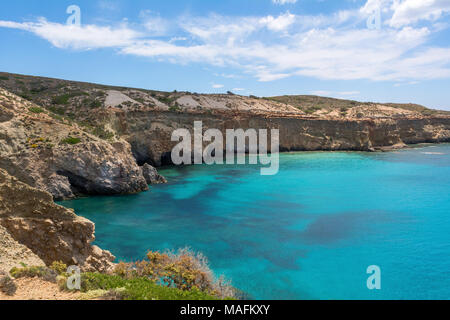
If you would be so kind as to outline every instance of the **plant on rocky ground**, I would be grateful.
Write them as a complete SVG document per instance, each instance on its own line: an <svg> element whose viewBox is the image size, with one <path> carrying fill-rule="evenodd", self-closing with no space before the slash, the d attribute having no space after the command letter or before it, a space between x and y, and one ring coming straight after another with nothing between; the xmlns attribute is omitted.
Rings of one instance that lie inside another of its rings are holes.
<svg viewBox="0 0 450 320"><path fill-rule="evenodd" d="M61 261L55 261L51 264L50 269L51 269L55 271L58 275L65 275L67 271L68 266Z"/></svg>
<svg viewBox="0 0 450 320"><path fill-rule="evenodd" d="M206 257L200 253L195 253L187 248L177 251L167 251L163 253L149 251L147 255L147 260L143 260L135 263L119 263L115 270L115 274L125 278L142 277L146 277L155 282L163 286L185 290L199 289L199 290L221 298L236 297L236 289L232 287L229 281L227 281L222 277L216 278L210 268Z"/></svg>
<svg viewBox="0 0 450 320"><path fill-rule="evenodd" d="M14 282L8 274L4 272L0 271L0 292L1 292L9 296L13 296L15 293L17 289L17 287Z"/></svg>
<svg viewBox="0 0 450 320"><path fill-rule="evenodd" d="M66 138L61 141L61 144L64 144L75 145L81 142L81 139L79 138L77 138L69 136L69 137Z"/></svg>
<svg viewBox="0 0 450 320"><path fill-rule="evenodd" d="M56 279L58 275L56 271L50 268L43 266L32 266L30 267L26 266L22 268L13 267L10 271L11 276L17 279L20 278L35 278L35 277L44 279L46 281L52 282L56 282Z"/></svg>
<svg viewBox="0 0 450 320"><path fill-rule="evenodd" d="M117 275L113 275L98 273L83 273L81 276L81 291L87 296L99 295L100 299L129 300L215 300L219 298L206 293L196 288L187 291L174 288L170 288L159 285L147 277L137 277L125 278Z"/></svg>
<svg viewBox="0 0 450 320"><path fill-rule="evenodd" d="M41 113L45 112L44 111L42 108L38 107L30 107L29 110L30 112L38 114Z"/></svg>

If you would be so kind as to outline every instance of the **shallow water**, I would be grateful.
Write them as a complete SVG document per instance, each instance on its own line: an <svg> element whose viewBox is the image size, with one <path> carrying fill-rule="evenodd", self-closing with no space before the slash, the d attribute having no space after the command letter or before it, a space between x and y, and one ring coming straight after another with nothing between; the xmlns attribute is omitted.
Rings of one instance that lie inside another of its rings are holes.
<svg viewBox="0 0 450 320"><path fill-rule="evenodd" d="M151 187L151 191L137 195L116 197L96 197L60 202L96 224L96 244L111 251L121 260L131 261L143 258L148 249L159 250L188 246L203 253L208 257L215 272L231 278L234 285L255 299L450 299L450 145L444 144L386 153L296 153L282 154L280 158L280 173L275 176L259 176L259 166L197 166L162 169L161 173L168 178L169 184ZM370 265L378 265L381 269L381 290L368 290L366 269Z"/></svg>

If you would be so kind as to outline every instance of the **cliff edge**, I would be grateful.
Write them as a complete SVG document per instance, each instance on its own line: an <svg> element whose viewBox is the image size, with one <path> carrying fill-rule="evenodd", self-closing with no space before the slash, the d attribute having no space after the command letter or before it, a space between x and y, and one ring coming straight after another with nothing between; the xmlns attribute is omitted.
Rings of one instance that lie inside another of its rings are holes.
<svg viewBox="0 0 450 320"><path fill-rule="evenodd" d="M0 252L0 260L5 267L13 266L18 262L37 264L41 261L50 266L55 261L61 261L68 265L76 265L87 271L106 271L110 269L115 258L110 252L102 250L96 246L91 245L95 238L94 236L95 228L92 222L76 215L73 211L55 204L50 193L33 188L11 176L4 170L0 168L0 242L11 246ZM23 261L17 256L12 257L10 253L16 250L23 253Z"/></svg>

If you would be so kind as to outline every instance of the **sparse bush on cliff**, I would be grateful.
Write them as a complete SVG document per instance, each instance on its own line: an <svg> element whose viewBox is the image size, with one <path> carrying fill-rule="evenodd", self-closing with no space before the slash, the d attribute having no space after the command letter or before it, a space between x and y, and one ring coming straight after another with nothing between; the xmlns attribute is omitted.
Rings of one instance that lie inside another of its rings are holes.
<svg viewBox="0 0 450 320"><path fill-rule="evenodd" d="M41 113L45 112L43 111L45 110L39 107L30 107L29 110L30 112L38 114Z"/></svg>
<svg viewBox="0 0 450 320"><path fill-rule="evenodd" d="M174 103L176 104L170 106L169 109L169 111L176 112L181 111L181 109L178 103Z"/></svg>
<svg viewBox="0 0 450 320"><path fill-rule="evenodd" d="M105 140L109 140L113 139L115 135L113 132L107 130L106 131L104 127L95 127L92 131L93 134L100 138Z"/></svg>
<svg viewBox="0 0 450 320"><path fill-rule="evenodd" d="M57 105L63 105L68 104L70 97L70 95L68 94L63 94L65 95L57 96L52 98L52 104Z"/></svg>
<svg viewBox="0 0 450 320"><path fill-rule="evenodd" d="M97 100L93 100L90 104L90 106L89 104L90 108L99 108L103 105L102 104L101 102Z"/></svg>
<svg viewBox="0 0 450 320"><path fill-rule="evenodd" d="M159 285L147 277L133 277L128 279L117 275L112 275L97 273L83 273L81 276L81 291L89 296L89 293L97 293L98 298L125 300L217 300L218 297L210 295L196 288L187 291L174 288L170 288Z"/></svg>
<svg viewBox="0 0 450 320"><path fill-rule="evenodd" d="M171 251L167 251L163 253L149 251L147 255L147 260L131 263L122 263L118 264L114 273L124 278L145 277L163 286L185 290L192 290L196 288L209 294L220 298L235 297L237 292L231 285L229 281L227 281L222 277L216 278L210 268L206 257L200 253L195 253L189 249L181 249L176 252Z"/></svg>
<svg viewBox="0 0 450 320"><path fill-rule="evenodd" d="M61 261L54 261L50 267L50 269L54 270L58 275L62 275L66 274L68 266Z"/></svg>
<svg viewBox="0 0 450 320"><path fill-rule="evenodd" d="M53 106L49 106L48 109L52 112L57 115L60 115L61 116L65 114L65 109L61 107Z"/></svg>
<svg viewBox="0 0 450 320"><path fill-rule="evenodd" d="M81 139L79 138L77 138L69 136L69 137L66 138L61 141L61 144L64 144L75 145L81 142Z"/></svg>
<svg viewBox="0 0 450 320"><path fill-rule="evenodd" d="M35 278L35 277L44 279L44 280L52 282L56 282L56 277L59 275L53 269L43 266L35 266L27 267L29 266L25 266L22 268L13 267L10 271L11 276L17 279L20 278Z"/></svg>

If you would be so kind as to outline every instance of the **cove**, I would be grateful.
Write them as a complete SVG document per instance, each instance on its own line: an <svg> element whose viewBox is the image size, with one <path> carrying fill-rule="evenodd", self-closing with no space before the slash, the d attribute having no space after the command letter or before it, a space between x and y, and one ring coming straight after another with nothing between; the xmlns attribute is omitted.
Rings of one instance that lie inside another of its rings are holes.
<svg viewBox="0 0 450 320"><path fill-rule="evenodd" d="M335 152L291 153L281 154L279 173L274 176L260 176L259 166L245 165L201 165L161 169L160 173L169 180L169 184L150 187L150 191L136 195L115 197L93 197L61 202L66 207L74 208L77 214L92 220L96 225L96 244L117 256L118 260L131 261L144 258L147 250L175 249L188 246L205 254L209 259L213 270L230 278L235 286L254 299L447 299L450 295L450 202L450 144L421 146L389 153L357 153ZM366 271L371 264L381 267L381 290L369 290L366 283L369 276Z"/></svg>

